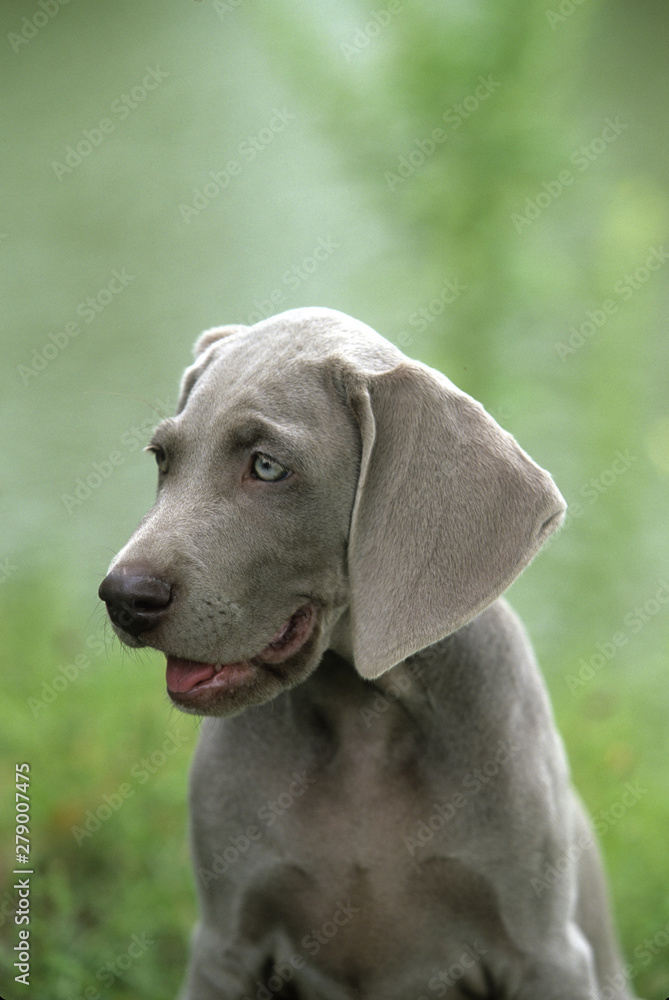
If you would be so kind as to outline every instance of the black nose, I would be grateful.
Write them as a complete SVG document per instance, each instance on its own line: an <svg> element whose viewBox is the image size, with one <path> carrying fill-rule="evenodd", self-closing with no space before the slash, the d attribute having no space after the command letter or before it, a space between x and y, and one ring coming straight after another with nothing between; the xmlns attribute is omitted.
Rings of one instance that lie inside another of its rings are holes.
<svg viewBox="0 0 669 1000"><path fill-rule="evenodd" d="M133 636L137 636L158 624L165 613L171 601L172 588L170 583L154 575L147 566L136 563L118 567L111 571L100 585L98 593L101 600L105 602L110 619L115 625Z"/></svg>

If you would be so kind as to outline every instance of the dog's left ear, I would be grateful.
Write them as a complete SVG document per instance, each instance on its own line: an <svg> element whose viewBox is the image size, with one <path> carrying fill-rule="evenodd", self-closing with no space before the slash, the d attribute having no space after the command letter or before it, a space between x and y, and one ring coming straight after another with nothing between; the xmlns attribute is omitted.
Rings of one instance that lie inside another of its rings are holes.
<svg viewBox="0 0 669 1000"><path fill-rule="evenodd" d="M347 392L362 435L362 460L352 518L348 551L354 660L359 674L372 679L408 656L460 628L496 599L523 569L563 519L565 504L553 481L478 404L437 371L408 360L378 375L353 375Z"/></svg>
<svg viewBox="0 0 669 1000"><path fill-rule="evenodd" d="M198 379L213 359L215 352L208 350L221 339L231 334L247 328L241 325L229 325L209 329L203 332L196 341L193 350L193 355L196 360L194 364L186 369L182 378L176 411L178 415L184 408L189 395Z"/></svg>

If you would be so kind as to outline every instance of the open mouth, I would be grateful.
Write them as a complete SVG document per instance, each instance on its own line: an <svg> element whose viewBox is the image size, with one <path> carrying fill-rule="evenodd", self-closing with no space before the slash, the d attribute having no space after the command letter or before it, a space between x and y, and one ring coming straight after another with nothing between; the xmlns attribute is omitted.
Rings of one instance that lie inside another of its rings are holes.
<svg viewBox="0 0 669 1000"><path fill-rule="evenodd" d="M310 603L299 608L283 625L271 640L259 653L248 659L231 663L210 664L174 657L167 655L166 679L168 693L176 702L187 701L206 691L233 689L253 680L259 668L266 664L278 664L292 656L305 644L311 635L316 621L315 611Z"/></svg>

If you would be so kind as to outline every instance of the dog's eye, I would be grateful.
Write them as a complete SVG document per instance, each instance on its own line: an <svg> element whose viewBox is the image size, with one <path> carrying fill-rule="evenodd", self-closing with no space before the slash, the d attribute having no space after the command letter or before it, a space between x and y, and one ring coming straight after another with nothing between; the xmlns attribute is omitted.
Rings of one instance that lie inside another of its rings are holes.
<svg viewBox="0 0 669 1000"><path fill-rule="evenodd" d="M167 456L161 445L151 443L144 450L147 452L153 453L159 470L163 475L168 471L168 461Z"/></svg>
<svg viewBox="0 0 669 1000"><path fill-rule="evenodd" d="M265 454L261 453L257 453L253 459L251 475L255 478L269 482L274 482L282 480L286 478L290 475L290 471L281 464Z"/></svg>

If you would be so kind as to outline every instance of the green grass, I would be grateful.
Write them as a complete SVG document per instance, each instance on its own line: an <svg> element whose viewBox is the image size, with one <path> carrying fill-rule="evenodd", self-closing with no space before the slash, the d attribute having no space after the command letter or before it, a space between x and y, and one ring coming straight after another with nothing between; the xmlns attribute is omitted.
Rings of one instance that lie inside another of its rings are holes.
<svg viewBox="0 0 669 1000"><path fill-rule="evenodd" d="M12 681L2 704L0 748L4 764L0 778L0 799L4 803L0 828L2 884L11 885L12 857L6 848L13 840L13 762L28 761L31 775L31 941L32 951L31 984L33 995L62 1000L88 996L85 990L97 990L106 997L166 998L175 994L185 964L188 936L195 912L187 845L187 771L198 722L171 710L164 692L164 659L156 655L140 658L122 653L115 641L104 649L100 614L94 622L82 622L53 601L58 586L26 581L2 607L2 628ZM18 929L7 920L0 930L0 974L5 984ZM40 607L40 626L35 628L30 615L33 608ZM74 662L85 665L75 677Z"/></svg>
<svg viewBox="0 0 669 1000"><path fill-rule="evenodd" d="M102 614L84 615L60 593L55 580L20 580L2 602L0 619L11 680L0 708L0 753L5 764L0 775L0 801L12 802L14 778L11 762L29 761L31 770L32 982L34 994L62 1000L133 997L160 1000L175 994L185 965L189 933L196 913L187 845L187 771L198 728L197 721L172 710L164 693L164 659L158 655L128 655L106 636ZM627 960L633 964L639 996L659 996L669 981L669 955L662 944L669 920L665 885L658 876L664 870L669 807L665 793L667 756L666 701L649 699L649 689L662 689L664 664L660 656L631 677L626 670L597 675L574 694L568 691L561 668L572 660L567 655L548 678L576 782L602 832L600 838L614 898L616 916ZM13 825L12 809L3 807L0 829L2 884L11 885ZM11 966L17 928L7 919L0 928L0 974L4 983ZM641 794L623 809L620 800L629 784ZM39 627L35 627L31 612L39 606ZM549 663L558 650L542 650Z"/></svg>
<svg viewBox="0 0 669 1000"><path fill-rule="evenodd" d="M33 774L33 996L72 1000L99 986L104 997L165 998L177 993L195 908L186 837L186 770L198 723L173 711L165 697L162 657L129 657L108 641L94 593L109 560L150 504L155 490L150 459L139 454L154 418L173 412L179 376L200 330L297 305L327 304L357 316L474 395L555 478L571 507L569 522L512 590L511 600L527 623L546 676L577 784L595 818L620 804L627 782L645 791L601 836L624 948L635 969L639 997L669 996L667 872L669 701L665 604L637 632L627 617L669 577L667 403L669 266L655 270L629 295L617 282L638 269L669 232L669 188L665 147L669 33L667 5L591 0L551 26L544 6L506 0L485 4L403 3L388 25L349 59L346 54L377 8L366 0L306 5L300 0L215 6L213 2L64 4L18 52L6 41L39 7L5 0L0 11L6 49L0 72L6 102L0 247L8 290L3 297L3 364L0 368L0 615L4 682L0 710L0 993L18 930L2 916L13 865L13 764L27 759ZM275 118L275 107L295 117L187 224L178 207ZM116 127L80 165L58 180L52 165L106 115ZM575 180L519 233L511 218L568 167ZM449 134L408 178L391 189L384 176L442 126ZM91 323L76 311L123 267L135 277ZM170 74L125 119L110 109L142 79L150 65ZM481 75L500 83L469 119L452 129L443 116L474 93ZM126 784L133 793L79 846L71 832ZM154 943L107 987L96 974L127 952L134 934ZM573 155L597 141L609 116L627 126L582 172ZM573 692L566 679L622 631L626 641ZM136 773L174 729L187 741L141 784ZM285 282L323 239L334 249L311 275ZM67 499L100 466L111 471L74 507ZM47 346L52 361L25 381L18 372ZM53 339L78 317L82 331L54 356ZM465 290L440 313L438 296L450 280ZM612 299L616 311L596 330L587 318Z"/></svg>

